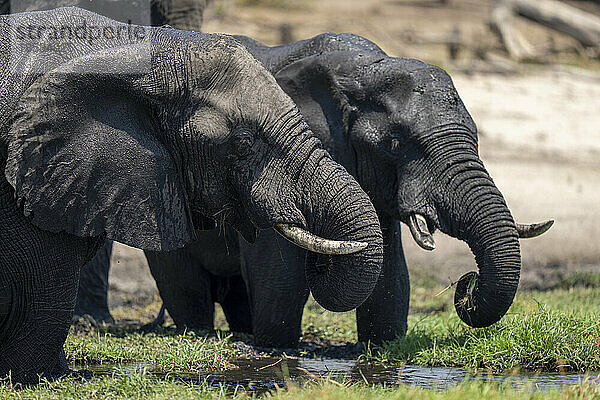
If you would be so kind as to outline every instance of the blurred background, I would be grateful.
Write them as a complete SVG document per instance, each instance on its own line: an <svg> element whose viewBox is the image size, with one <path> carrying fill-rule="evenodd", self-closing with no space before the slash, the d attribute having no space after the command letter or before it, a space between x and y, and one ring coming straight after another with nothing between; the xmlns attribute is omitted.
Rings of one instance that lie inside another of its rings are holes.
<svg viewBox="0 0 600 400"><path fill-rule="evenodd" d="M416 58L445 68L452 77L459 93L479 128L480 153L491 175L503 193L516 220L523 223L554 219L555 226L540 238L521 241L523 265L521 289L547 289L566 284L587 284L600 278L600 1L487 0L211 0L205 13L203 32L247 35L270 46L308 38L323 32L351 32L363 36L379 45L391 56ZM405 229L403 242L414 288L434 295L433 289L458 279L466 271L475 269L475 262L466 245L438 233L434 236L439 247L431 253L418 248ZM117 244L113 257L110 298L111 307L128 304L132 296L154 300L157 292L141 252Z"/></svg>

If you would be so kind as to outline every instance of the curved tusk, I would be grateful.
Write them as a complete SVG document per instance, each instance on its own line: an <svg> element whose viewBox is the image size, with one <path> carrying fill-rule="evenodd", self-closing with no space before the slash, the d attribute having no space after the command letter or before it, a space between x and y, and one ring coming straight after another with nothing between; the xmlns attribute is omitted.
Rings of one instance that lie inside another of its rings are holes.
<svg viewBox="0 0 600 400"><path fill-rule="evenodd" d="M369 243L354 241L340 241L324 239L309 232L297 226L288 224L275 224L275 230L288 240L302 248L317 253L333 255L344 255L356 253L366 248Z"/></svg>
<svg viewBox="0 0 600 400"><path fill-rule="evenodd" d="M518 232L519 238L533 238L541 235L547 231L551 228L555 220L549 220L542 223L528 224L522 224L516 223L516 228Z"/></svg>
<svg viewBox="0 0 600 400"><path fill-rule="evenodd" d="M436 245L432 235L430 234L425 217L419 214L411 214L409 218L409 225L410 231L416 243L422 248L429 251L436 249Z"/></svg>

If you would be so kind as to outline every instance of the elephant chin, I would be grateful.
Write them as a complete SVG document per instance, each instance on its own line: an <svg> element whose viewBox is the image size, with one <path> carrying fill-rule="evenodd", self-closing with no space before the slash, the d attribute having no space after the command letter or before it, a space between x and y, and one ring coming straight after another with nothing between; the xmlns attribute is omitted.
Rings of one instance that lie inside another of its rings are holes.
<svg viewBox="0 0 600 400"><path fill-rule="evenodd" d="M242 237L249 243L255 243L258 232L257 228L254 225L245 215L243 216L237 211L229 215L228 215L225 222L228 224L241 234ZM219 226L219 219L216 215L212 217L217 221L217 229L223 229Z"/></svg>

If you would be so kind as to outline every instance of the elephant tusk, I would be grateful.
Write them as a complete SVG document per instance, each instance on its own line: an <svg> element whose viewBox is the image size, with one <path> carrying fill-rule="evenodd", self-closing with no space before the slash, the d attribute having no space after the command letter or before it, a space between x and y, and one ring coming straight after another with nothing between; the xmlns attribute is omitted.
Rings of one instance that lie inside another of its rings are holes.
<svg viewBox="0 0 600 400"><path fill-rule="evenodd" d="M436 245L432 235L430 234L425 217L419 214L411 214L409 218L409 225L410 231L416 243L422 248L429 251L436 249Z"/></svg>
<svg viewBox="0 0 600 400"><path fill-rule="evenodd" d="M541 235L547 231L551 228L555 220L549 220L542 223L528 224L522 224L516 223L516 228L518 232L519 238L533 238Z"/></svg>
<svg viewBox="0 0 600 400"><path fill-rule="evenodd" d="M309 232L297 226L288 224L277 224L275 227L276 231L288 240L302 248L317 253L333 255L344 255L356 253L366 248L369 243L354 241L340 241L324 239Z"/></svg>

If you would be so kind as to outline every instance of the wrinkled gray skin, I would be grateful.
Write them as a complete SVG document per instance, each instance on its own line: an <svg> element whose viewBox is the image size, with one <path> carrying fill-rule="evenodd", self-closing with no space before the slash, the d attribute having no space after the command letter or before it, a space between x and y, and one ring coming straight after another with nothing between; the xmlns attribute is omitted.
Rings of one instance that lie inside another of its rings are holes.
<svg viewBox="0 0 600 400"><path fill-rule="evenodd" d="M467 289L472 274L463 277L457 287L455 299L459 316L466 323L475 327L487 326L499 320L509 308L517 288L520 271L520 251L515 224L502 196L486 171L478 155L476 127L458 95L449 76L442 69L414 60L389 57L376 45L358 36L346 34L324 34L308 40L271 48L245 37L237 37L274 75L281 86L295 101L311 127L335 159L354 175L375 204L380 220L384 237L384 268L374 292L357 310L358 340L378 343L406 333L409 299L409 279L400 237L400 222L407 223L411 213L424 215L431 233L436 229L468 243L474 254L480 274L474 287ZM302 313L309 291L303 269L304 264L319 264L324 256L307 253L288 244L271 230L261 231L255 244L240 243L242 273L248 285L255 341L260 346L293 347L299 338ZM195 327L207 325L206 313L192 311L206 307L206 298L185 299L187 308L173 309L183 300L172 287L168 297L161 293L170 313L179 315L175 323ZM159 288L169 286L171 281L168 264L154 261L151 266ZM185 285L194 287L193 277L189 276ZM178 267L192 272L194 263L187 269L182 264Z"/></svg>
<svg viewBox="0 0 600 400"><path fill-rule="evenodd" d="M49 12L27 13L0 17L1 80L0 89L0 227L0 377L10 373L14 382L37 382L40 375L50 378L70 373L62 350L72 316L80 270L107 238L146 250L169 251L195 241L197 221L211 215L236 228L247 240L254 240L257 228L265 229L280 223L291 223L328 239L365 241L370 245L360 253L331 257L325 268L307 272L311 289L326 308L339 311L359 306L370 294L382 269L382 237L374 207L356 181L323 150L294 105L271 76L240 44L228 36L206 35L162 28L142 28L142 34L129 34L126 25L77 8L64 8ZM74 37L58 41L52 34L59 27L79 27L103 27L93 41ZM16 41L30 26L43 28L44 35Z"/></svg>
<svg viewBox="0 0 600 400"><path fill-rule="evenodd" d="M50 10L57 7L76 6L121 22L142 25L160 26L167 25L177 29L201 32L203 13L206 4L206 0L55 0L0 0L0 14L5 14L32 11ZM90 315L97 321L113 322L113 318L109 311L107 299L109 266L112 249L112 241L106 241L93 258L81 271L80 282L75 310L75 316ZM218 281L223 285L228 285L227 281Z"/></svg>

